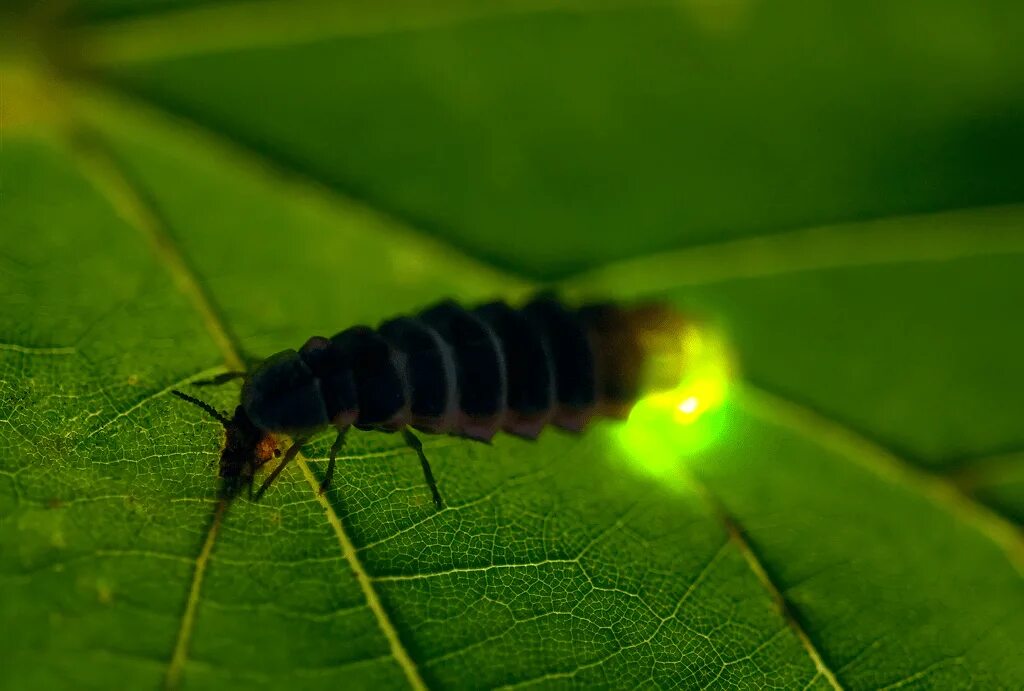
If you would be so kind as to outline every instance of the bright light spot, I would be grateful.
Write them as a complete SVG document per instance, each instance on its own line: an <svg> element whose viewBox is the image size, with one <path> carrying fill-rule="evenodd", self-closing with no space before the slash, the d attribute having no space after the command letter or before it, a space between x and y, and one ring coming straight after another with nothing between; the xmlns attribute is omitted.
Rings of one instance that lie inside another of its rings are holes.
<svg viewBox="0 0 1024 691"><path fill-rule="evenodd" d="M701 457L713 443L719 439L728 426L728 402L729 386L735 375L733 359L721 333L706 327L691 327L682 335L684 364L682 379L676 388L650 395L638 402L631 412L628 422L619 429L618 438L633 469L659 478L670 484L677 483L683 466Z"/></svg>
<svg viewBox="0 0 1024 691"><path fill-rule="evenodd" d="M699 403L697 396L690 396L681 402L677 407L679 411L687 415L693 414L697 410Z"/></svg>

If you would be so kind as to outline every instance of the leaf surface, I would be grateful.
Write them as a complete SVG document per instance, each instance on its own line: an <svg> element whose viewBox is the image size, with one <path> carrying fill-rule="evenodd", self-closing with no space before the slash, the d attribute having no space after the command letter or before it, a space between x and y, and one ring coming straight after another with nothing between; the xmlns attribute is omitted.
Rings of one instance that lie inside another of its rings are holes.
<svg viewBox="0 0 1024 691"><path fill-rule="evenodd" d="M434 512L414 455L391 434L353 433L330 493L315 495L331 438L315 439L261 502L218 507L214 466L222 440L219 427L168 394L250 355L261 356L355 323L372 323L450 295L468 301L525 296L535 285L461 254L467 229L486 224L485 242L504 249L513 230L520 241L501 263L543 273L567 267L558 254L580 243L582 224L555 236L534 166L498 195L487 178L432 178L418 161L374 161L351 131L327 128L331 104L298 96L323 123L306 126L253 96L261 59L292 70L296 50L314 65L358 51L384 51L403 74L412 53L438 60L468 41L485 53L529 25L542 39L600 43L618 15L595 14L573 23L558 13L449 23L384 50L388 36L127 63L109 69L143 93L158 86L214 110L184 119L96 86L63 85L53 109L23 98L28 115L5 129L0 220L0 616L9 633L0 649L1 683L9 688L222 687L239 682L260 687L737 687L1022 686L1024 559L1020 465L1024 330L1017 319L1024 254L1024 210L1012 205L906 216L762 236L765 226L730 219L735 231L641 231L629 249L677 248L671 252L622 261L625 234L602 233L570 262L594 268L561 284L569 294L662 298L720 322L744 368L718 416L714 442L684 454L668 433L653 446L622 443L630 427L606 421L579 438L548 430L536 444L501 436L492 447L434 436L424 442L449 508ZM877 206L778 215L778 224L1015 199L1011 177L974 195L963 176L919 198L864 192ZM431 214L392 203L401 189L449 213L427 237L402 220ZM352 166L384 192L357 201L337 191L346 181L316 162ZM669 219L651 189L615 199L624 214ZM452 144L427 121L392 143L395 151L418 151L410 138ZM403 113L381 111L378 143L396 133ZM237 403L238 387L202 391L224 410ZM656 36L662 9L626 12ZM754 213L709 196L703 213ZM553 264L532 255L536 237L551 239ZM472 95L468 88L418 76L417 84ZM513 135L544 148L537 132L512 128ZM494 101L483 98L479 118L494 120ZM465 142L448 153L478 151L468 130ZM601 97L623 107L613 84ZM601 210L580 199L581 218ZM434 198L463 186L466 198ZM596 98L585 82L575 95Z"/></svg>

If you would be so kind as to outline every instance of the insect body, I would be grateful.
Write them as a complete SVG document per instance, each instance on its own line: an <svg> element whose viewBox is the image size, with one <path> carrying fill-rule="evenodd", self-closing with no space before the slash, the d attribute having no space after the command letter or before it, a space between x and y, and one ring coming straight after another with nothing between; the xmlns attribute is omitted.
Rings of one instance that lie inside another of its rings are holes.
<svg viewBox="0 0 1024 691"><path fill-rule="evenodd" d="M645 390L670 387L680 379L682 319L671 309L656 305L625 307L602 304L573 309L549 297L538 297L518 310L499 301L467 309L447 300L413 316L390 319L374 329L364 326L351 327L330 338L313 336L298 350L285 350L266 359L248 373L229 373L207 384L244 376L241 403L230 421L195 398L174 392L217 416L228 430L228 441L221 459L221 476L235 487L251 480L256 470L273 456L273 434L288 434L295 441L256 495L260 496L311 436L329 427L338 430L321 491L329 485L346 432L352 427L402 433L408 445L417 451L436 506L443 506L430 467L413 429L432 434L450 434L488 443L499 430L534 440L548 423L579 433L595 415L622 417Z"/></svg>

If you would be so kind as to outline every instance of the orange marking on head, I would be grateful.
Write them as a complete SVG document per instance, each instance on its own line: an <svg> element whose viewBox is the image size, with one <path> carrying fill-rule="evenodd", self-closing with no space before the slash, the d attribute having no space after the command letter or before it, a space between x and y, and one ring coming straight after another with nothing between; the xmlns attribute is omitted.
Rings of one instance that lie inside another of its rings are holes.
<svg viewBox="0 0 1024 691"><path fill-rule="evenodd" d="M254 451L254 462L257 467L261 466L276 456L278 445L276 438L270 434L265 434L257 444Z"/></svg>

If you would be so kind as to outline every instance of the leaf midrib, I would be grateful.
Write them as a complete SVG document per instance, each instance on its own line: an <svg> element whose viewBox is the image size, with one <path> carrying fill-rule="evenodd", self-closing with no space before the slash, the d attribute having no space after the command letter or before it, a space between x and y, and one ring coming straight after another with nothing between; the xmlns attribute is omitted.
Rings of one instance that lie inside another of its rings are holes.
<svg viewBox="0 0 1024 691"><path fill-rule="evenodd" d="M213 301L175 244L164 223L110 153L103 148L97 135L86 137L73 137L68 144L84 170L88 171L117 211L131 225L144 233L150 241L158 258L173 277L176 285L200 314L207 329L223 356L227 367L234 370L245 368L240 348L221 319ZM355 576L368 606L389 645L391 656L402 670L411 688L419 691L427 688L399 636L375 589L367 572L358 557L354 546L333 506L319 490L319 483L301 452L295 460L305 476L337 539L342 553ZM188 657L189 647L207 564L212 553L228 503L222 499L215 506L211 522L196 560L194 572L174 649L166 671L165 684L168 689L176 689Z"/></svg>
<svg viewBox="0 0 1024 691"><path fill-rule="evenodd" d="M392 656L402 669L411 688L419 691L427 688L416 665L403 644L373 585L372 580L357 555L357 551L340 518L327 498L326 493L320 492L320 481L312 472L306 459L301 453L295 458L324 513L339 542L343 555L354 573L369 607L388 642Z"/></svg>
<svg viewBox="0 0 1024 691"><path fill-rule="evenodd" d="M216 503L210 524L198 555L195 561L193 576L171 659L165 671L165 687L169 689L177 688L187 660L196 614L201 597L201 591L207 565L226 513L228 501L222 498Z"/></svg>
<svg viewBox="0 0 1024 691"><path fill-rule="evenodd" d="M824 677L831 688L841 691L842 687L832 669L825 661L818 647L797 617L796 613L786 599L781 589L770 576L764 564L747 539L738 520L728 512L726 508L704 483L691 474L691 479L705 503L709 506L711 512L725 528L731 542L735 545L758 581L767 592L782 617L810 658L816 669L816 676L807 684L809 685L820 676Z"/></svg>

